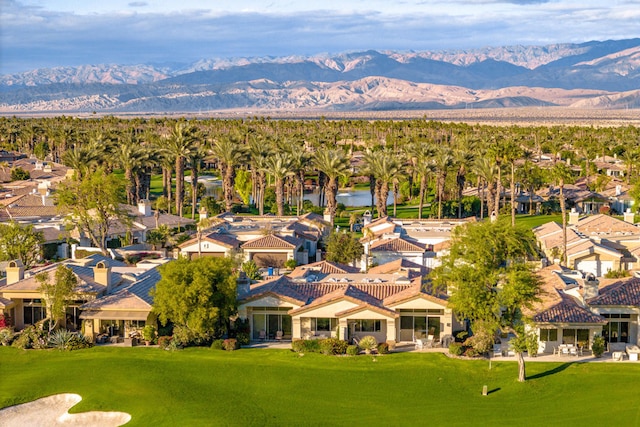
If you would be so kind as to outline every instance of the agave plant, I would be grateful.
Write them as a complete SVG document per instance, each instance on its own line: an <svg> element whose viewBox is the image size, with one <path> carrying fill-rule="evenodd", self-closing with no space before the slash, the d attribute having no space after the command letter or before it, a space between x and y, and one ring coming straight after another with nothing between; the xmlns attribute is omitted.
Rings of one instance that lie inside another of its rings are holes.
<svg viewBox="0 0 640 427"><path fill-rule="evenodd" d="M370 335L369 335L360 339L358 346L364 350L366 354L370 354L371 352L377 348L377 341L375 337Z"/></svg>
<svg viewBox="0 0 640 427"><path fill-rule="evenodd" d="M51 334L49 338L49 346L61 350L70 350L73 346L74 342L77 338L77 335L74 333L64 329L58 329Z"/></svg>

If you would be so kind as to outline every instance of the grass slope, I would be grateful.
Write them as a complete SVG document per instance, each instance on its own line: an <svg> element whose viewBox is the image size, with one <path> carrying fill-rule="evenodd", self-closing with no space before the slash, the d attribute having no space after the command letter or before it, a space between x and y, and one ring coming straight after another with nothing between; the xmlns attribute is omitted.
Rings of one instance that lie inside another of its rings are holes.
<svg viewBox="0 0 640 427"><path fill-rule="evenodd" d="M311 354L301 357L287 350L245 349L233 352L204 349L189 349L173 353L151 348L97 348L67 353L55 351L23 351L11 348L0 348L2 383L0 390L0 408L52 394L66 392L79 393L84 400L71 411L112 410L128 412L133 416L130 425L469 425L612 425L616 423L635 425L640 424L640 411L636 397L640 389L636 379L640 373L640 365L600 363L531 363L527 365L530 379L524 384L516 382L517 364L512 362L494 362L490 371L486 361L463 361L450 359L441 354L400 353L385 356L333 357ZM480 394L485 383L491 392L487 397Z"/></svg>

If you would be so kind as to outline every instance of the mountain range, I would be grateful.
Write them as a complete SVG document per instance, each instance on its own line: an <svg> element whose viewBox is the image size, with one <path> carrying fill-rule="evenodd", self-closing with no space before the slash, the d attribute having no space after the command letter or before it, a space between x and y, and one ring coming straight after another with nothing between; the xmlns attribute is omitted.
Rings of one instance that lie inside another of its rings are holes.
<svg viewBox="0 0 640 427"><path fill-rule="evenodd" d="M191 64L89 65L34 70L18 74L0 76L0 113L68 113L79 112L122 113L167 113L230 110L261 110L362 111L559 106L577 108L608 109L640 108L640 39L627 39L541 46L511 46L455 51L415 52L393 52L371 51L301 57L232 58L200 61Z"/></svg>

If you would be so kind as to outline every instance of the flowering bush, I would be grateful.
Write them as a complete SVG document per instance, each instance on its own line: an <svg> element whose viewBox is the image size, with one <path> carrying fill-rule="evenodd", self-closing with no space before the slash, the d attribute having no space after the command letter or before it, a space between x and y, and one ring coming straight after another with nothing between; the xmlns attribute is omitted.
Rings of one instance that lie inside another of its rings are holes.
<svg viewBox="0 0 640 427"><path fill-rule="evenodd" d="M158 343L159 347L163 349L167 349L169 346L172 340L172 337L170 336L162 336L158 337Z"/></svg>
<svg viewBox="0 0 640 427"><path fill-rule="evenodd" d="M345 354L348 346L348 342L335 338L327 338L329 339L318 340L320 341L319 345L321 353L328 355Z"/></svg>
<svg viewBox="0 0 640 427"><path fill-rule="evenodd" d="M389 352L389 344L385 342L378 344L377 349L378 354L388 354Z"/></svg>
<svg viewBox="0 0 640 427"><path fill-rule="evenodd" d="M228 351L233 351L240 348L240 346L238 342L235 338L228 338L223 341L223 348Z"/></svg>

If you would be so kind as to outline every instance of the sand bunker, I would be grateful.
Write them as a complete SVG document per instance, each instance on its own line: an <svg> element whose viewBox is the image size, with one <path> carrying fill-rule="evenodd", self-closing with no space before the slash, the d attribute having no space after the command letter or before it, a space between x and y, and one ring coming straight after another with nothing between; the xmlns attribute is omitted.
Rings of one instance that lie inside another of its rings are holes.
<svg viewBox="0 0 640 427"><path fill-rule="evenodd" d="M129 422L132 418L129 414L121 412L100 412L96 411L74 414L69 414L68 410L82 400L81 396L76 394L59 394L40 399L27 403L5 408L0 410L0 426L4 427L45 426L80 426L113 427L120 426Z"/></svg>

